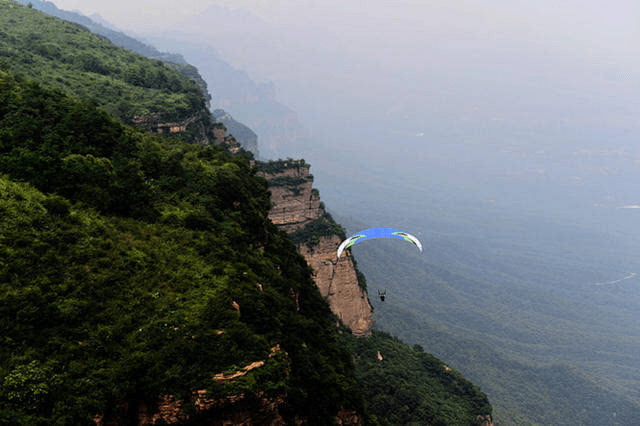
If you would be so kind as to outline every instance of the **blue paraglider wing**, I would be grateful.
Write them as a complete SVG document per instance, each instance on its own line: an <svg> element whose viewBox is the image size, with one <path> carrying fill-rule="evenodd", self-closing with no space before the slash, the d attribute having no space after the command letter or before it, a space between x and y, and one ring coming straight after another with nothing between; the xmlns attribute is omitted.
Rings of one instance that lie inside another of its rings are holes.
<svg viewBox="0 0 640 426"><path fill-rule="evenodd" d="M420 251L422 251L422 246L419 240L414 236L398 229L380 227L382 228L373 228L362 230L343 241L340 245L337 252L337 257L339 258L344 250L349 247L360 242L370 239L381 238L396 238L403 239L417 246Z"/></svg>

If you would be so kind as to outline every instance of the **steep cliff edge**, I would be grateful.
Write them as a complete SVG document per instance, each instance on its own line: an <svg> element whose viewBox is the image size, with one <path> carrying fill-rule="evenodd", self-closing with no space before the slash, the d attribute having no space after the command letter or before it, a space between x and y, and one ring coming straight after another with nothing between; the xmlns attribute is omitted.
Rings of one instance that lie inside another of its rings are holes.
<svg viewBox="0 0 640 426"><path fill-rule="evenodd" d="M221 109L212 110L212 117L216 123L220 123L226 127L228 132L240 143L243 148L251 152L255 158L259 158L258 137L254 131L242 123L237 121L227 112Z"/></svg>
<svg viewBox="0 0 640 426"><path fill-rule="evenodd" d="M314 279L321 293L329 301L332 311L351 329L353 334L357 336L370 336L373 322L372 309L368 299L366 290L359 286L356 271L350 253L342 256L340 260L336 260L336 250L342 240L336 235L320 237L319 243L311 248L304 244L298 244L298 250L302 254L314 271Z"/></svg>
<svg viewBox="0 0 640 426"><path fill-rule="evenodd" d="M329 302L332 310L352 331L355 336L367 336L371 334L373 320L372 309L368 299L366 289L361 287L352 258L348 255L342 257L338 262L336 251L344 236L340 228L326 212L317 190L313 188L313 177L309 172L309 165L303 160L293 160L289 159L258 164L259 174L267 179L271 193L272 208L269 213L269 219L281 229L293 236L299 251L314 271L314 279L321 293Z"/></svg>
<svg viewBox="0 0 640 426"><path fill-rule="evenodd" d="M324 211L321 205L318 191L313 189L313 177L309 172L310 165L306 164L304 160L294 160L288 159L259 164L259 174L269 182L269 189L271 193L272 207L269 213L269 217L273 223L286 232L291 233L301 229L320 217Z"/></svg>
<svg viewBox="0 0 640 426"><path fill-rule="evenodd" d="M170 117L166 114L160 112L156 113L147 113L133 116L130 123L142 127L145 131L160 134L181 134L189 140L202 145L208 145L214 142L215 136L211 133L212 125L207 108L201 108L195 112L179 116L173 113Z"/></svg>

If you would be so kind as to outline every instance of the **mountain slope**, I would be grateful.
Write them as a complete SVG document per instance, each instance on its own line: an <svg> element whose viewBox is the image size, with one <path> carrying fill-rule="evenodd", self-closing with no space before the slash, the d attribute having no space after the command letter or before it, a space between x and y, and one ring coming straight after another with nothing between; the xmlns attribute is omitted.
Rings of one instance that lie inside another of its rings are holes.
<svg viewBox="0 0 640 426"><path fill-rule="evenodd" d="M54 3L48 1L38 0L16 0L17 2L43 12L48 15L56 17L66 21L73 22L81 25L91 32L102 36L108 39L113 43L126 49L140 54L146 57L183 65L189 65L181 55L163 52L160 52L153 47L112 28L83 15L78 13L59 9Z"/></svg>
<svg viewBox="0 0 640 426"><path fill-rule="evenodd" d="M121 47L144 56L148 58L160 60L171 68L192 79L201 88L205 95L207 100L210 101L210 96L207 91L207 85L193 65L188 64L182 56L178 54L168 53L159 51L153 47L110 27L107 23L103 24L76 12L72 12L59 9L51 2L39 0L16 0L17 2L34 8L47 14L79 25L91 32L106 38L114 44Z"/></svg>
<svg viewBox="0 0 640 426"><path fill-rule="evenodd" d="M377 416L381 424L408 424L449 425L468 424L487 425L491 424L491 407L487 398L476 386L464 379L462 375L432 355L425 353L421 345L416 345L412 348L386 333L375 330L370 338L363 339L345 335L343 339L354 355L359 384L365 393L365 397L373 414Z"/></svg>
<svg viewBox="0 0 640 426"><path fill-rule="evenodd" d="M181 54L161 52L155 48L123 33L97 22L81 14L58 9L53 3L39 0L32 1L20 0L21 4L28 5L49 15L78 24L95 34L106 38L116 45L149 58L160 60L169 68L193 80L201 88L209 108L212 98L208 90L207 84L195 67L187 62ZM222 123L226 126L230 133L245 149L251 151L257 158L259 155L257 141L257 135L245 125L236 121L227 113L221 110L213 111L212 119ZM216 103L221 102L221 95L218 89L216 95ZM229 84L230 88L238 85L238 79L235 75L233 84Z"/></svg>
<svg viewBox="0 0 640 426"><path fill-rule="evenodd" d="M0 34L0 67L19 75L23 75L39 81L44 85L84 99L90 99L113 115L129 123L152 117L156 124L164 121L181 122L193 117L204 126L210 116L203 116L205 101L202 91L191 79L176 72L160 61L152 61L139 55L117 47L102 37L96 35L74 24L62 21L9 0L1 0L0 5L0 24L3 30Z"/></svg>
<svg viewBox="0 0 640 426"><path fill-rule="evenodd" d="M211 408L247 398L277 400L273 418L304 418L321 425L337 415L341 408L356 409L360 415L366 414L355 384L349 354L337 341L331 313L311 279L307 265L286 236L267 220L269 197L264 180L256 176L243 155L233 158L220 148L188 145L127 129L93 107L0 73L0 145L2 152L2 199L0 230L3 346L0 352L2 384L0 395L3 421L26 423L53 419L68 424L85 423L93 414L115 419L136 416L137 407L155 407L159 396L171 395L192 405L183 405L185 418L198 418ZM115 139L77 137L97 121L90 115L102 117L104 134L116 135ZM88 122L65 117L67 110L87 111ZM207 389L205 408L197 404L197 389ZM37 169L52 179L43 180L29 171ZM34 144L33 135L40 134L40 151ZM314 397L329 388L332 395ZM28 180L34 187L12 180ZM122 203L110 202L120 194ZM47 144L46 140L69 142Z"/></svg>

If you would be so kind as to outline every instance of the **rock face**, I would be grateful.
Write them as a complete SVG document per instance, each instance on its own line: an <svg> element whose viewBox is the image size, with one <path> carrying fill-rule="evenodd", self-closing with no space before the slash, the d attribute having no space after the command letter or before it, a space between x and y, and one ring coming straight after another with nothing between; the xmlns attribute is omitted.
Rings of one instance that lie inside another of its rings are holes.
<svg viewBox="0 0 640 426"><path fill-rule="evenodd" d="M227 130L225 126L219 123L215 123L213 130L213 145L219 145L224 146L229 152L235 155L239 152L242 148L241 144L231 135L227 135Z"/></svg>
<svg viewBox="0 0 640 426"><path fill-rule="evenodd" d="M285 164L285 169L277 173L261 173L269 182L269 188L273 205L268 215L272 222L286 232L291 233L303 228L313 221L319 218L323 211L320 207L319 193L313 189L313 178L309 173L309 166L304 164L304 160L299 161L291 160Z"/></svg>
<svg viewBox="0 0 640 426"><path fill-rule="evenodd" d="M256 158L259 158L258 141L258 137L256 133L244 124L238 122L227 112L221 109L217 109L212 112L212 116L215 121L224 125L227 129L228 133L234 137L242 146L245 149L253 153Z"/></svg>
<svg viewBox="0 0 640 426"><path fill-rule="evenodd" d="M321 293L329 302L332 310L345 324L351 328L353 334L360 337L370 335L373 321L372 309L365 291L359 287L358 280L350 253L345 252L338 261L336 257L336 251L341 241L338 235L328 237L321 237L319 243L310 249L304 243L298 247L299 252L303 255L315 272L314 279Z"/></svg>
<svg viewBox="0 0 640 426"><path fill-rule="evenodd" d="M127 415L126 419L118 417L107 419L101 414L93 417L93 421L96 426L117 426L123 424L133 424L126 421L134 419L135 424L142 426L164 424L199 424L215 426L244 426L259 425L282 426L287 424L280 412L280 407L285 401L285 395L268 398L261 394L248 396L242 395L227 398L215 401L211 401L202 396L204 391L198 391L192 404L195 417L189 416L184 410L185 403L171 395L163 395L159 397L155 406L151 407L145 403L140 403L135 406L128 404L123 404L123 409ZM360 417L355 410L340 409L335 418L335 425L356 426L362 424ZM306 424L305 420L299 418L297 424ZM135 414L126 413L131 410L135 411ZM197 416L205 412L204 418Z"/></svg>
<svg viewBox="0 0 640 426"><path fill-rule="evenodd" d="M164 113L150 113L132 117L131 123L145 129L145 131L162 134L168 134L181 133L188 130L191 131L197 143L207 145L211 143L211 136L208 131L210 118L207 110L204 109L189 116L170 119L166 117Z"/></svg>
<svg viewBox="0 0 640 426"><path fill-rule="evenodd" d="M373 322L372 310L366 290L360 288L355 268L349 252L338 260L335 253L342 239L336 234L320 237L317 243L311 247L304 243L298 244L298 250L314 270L314 279L322 295L327 298L332 310L352 331L355 336L370 336ZM309 167L301 160L288 160L278 171L262 172L262 176L268 179L273 206L268 217L284 231L290 233L303 229L317 220L325 213L318 192L312 188L312 177L309 173Z"/></svg>
<svg viewBox="0 0 640 426"><path fill-rule="evenodd" d="M93 421L96 426L116 426L124 424L136 424L142 426L164 424L189 424L218 425L285 425L286 423L280 413L279 408L285 401L285 395L268 398L261 394L257 395L244 395L232 396L218 400L207 399L205 391L197 391L190 402L191 406L190 410L185 411L185 402L171 395L161 395L152 407L142 401L136 404L122 403L123 417L106 418L103 414L93 416ZM352 416L344 415L344 409L336 417L337 423L342 419L341 414L349 420L356 418L355 412ZM341 423L345 424L360 424L358 423Z"/></svg>

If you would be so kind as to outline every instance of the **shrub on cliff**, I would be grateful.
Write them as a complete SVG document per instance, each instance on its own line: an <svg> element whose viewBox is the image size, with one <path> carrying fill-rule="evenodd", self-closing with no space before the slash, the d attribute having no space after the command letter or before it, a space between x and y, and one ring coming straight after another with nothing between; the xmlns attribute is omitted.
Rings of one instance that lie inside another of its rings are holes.
<svg viewBox="0 0 640 426"><path fill-rule="evenodd" d="M293 242L297 244L306 244L310 249L319 243L321 237L328 237L336 235L343 241L346 237L345 232L341 225L338 224L329 213L325 211L319 218L309 223L304 227L290 234L289 235Z"/></svg>
<svg viewBox="0 0 640 426"><path fill-rule="evenodd" d="M310 165L303 160L305 159L295 160L291 158L286 158L288 159L283 159L267 161L266 162L262 161L256 163L256 167L260 172L268 174L278 174L290 169L310 168Z"/></svg>

